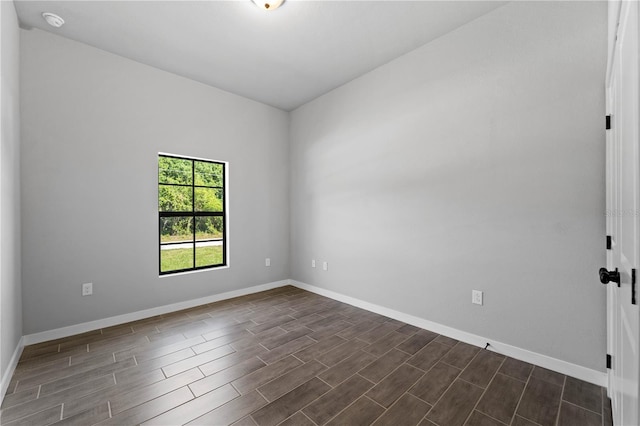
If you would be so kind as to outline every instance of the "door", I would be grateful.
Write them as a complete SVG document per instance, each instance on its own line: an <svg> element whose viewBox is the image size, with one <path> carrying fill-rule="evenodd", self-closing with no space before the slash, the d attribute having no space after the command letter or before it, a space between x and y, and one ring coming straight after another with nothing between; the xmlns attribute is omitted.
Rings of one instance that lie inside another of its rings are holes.
<svg viewBox="0 0 640 426"><path fill-rule="evenodd" d="M632 282L640 263L640 203L640 157L639 152L640 102L639 45L638 25L640 9L636 1L624 1L621 6L614 49L607 88L607 101L611 118L611 128L608 132L607 143L607 231L612 237L612 245L607 257L608 270L619 270L619 285L610 282L607 293L608 323L608 348L612 357L612 367L609 373L609 391L611 398L615 425L635 426L640 424L638 403L640 371L640 352L638 347L640 339L640 323L637 296Z"/></svg>

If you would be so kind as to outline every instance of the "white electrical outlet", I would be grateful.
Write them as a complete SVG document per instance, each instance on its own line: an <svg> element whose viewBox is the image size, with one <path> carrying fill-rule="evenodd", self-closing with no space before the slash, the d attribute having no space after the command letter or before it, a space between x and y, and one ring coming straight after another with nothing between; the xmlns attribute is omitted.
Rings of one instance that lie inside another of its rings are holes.
<svg viewBox="0 0 640 426"><path fill-rule="evenodd" d="M311 267L314 268L316 267L316 261L317 260L313 259L311 261Z"/></svg>
<svg viewBox="0 0 640 426"><path fill-rule="evenodd" d="M483 305L483 292L481 291L476 290L472 290L472 303L474 304Z"/></svg>
<svg viewBox="0 0 640 426"><path fill-rule="evenodd" d="M324 271L328 271L328 262L325 261L325 263L324 261L322 267Z"/></svg>
<svg viewBox="0 0 640 426"><path fill-rule="evenodd" d="M93 293L93 287L92 283L86 283L82 284L82 296L86 296L94 294Z"/></svg>
<svg viewBox="0 0 640 426"><path fill-rule="evenodd" d="M265 258L265 265L266 267L270 267L271 263L270 258Z"/></svg>

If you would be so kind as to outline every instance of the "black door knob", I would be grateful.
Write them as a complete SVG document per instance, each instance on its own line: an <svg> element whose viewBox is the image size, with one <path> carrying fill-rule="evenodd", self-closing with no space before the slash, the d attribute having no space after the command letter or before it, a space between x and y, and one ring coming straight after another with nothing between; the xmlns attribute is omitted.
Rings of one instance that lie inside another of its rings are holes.
<svg viewBox="0 0 640 426"><path fill-rule="evenodd" d="M617 283L619 286L620 282L620 275L617 267L615 271L609 271L605 268L600 268L599 273L601 283L604 284L611 282Z"/></svg>

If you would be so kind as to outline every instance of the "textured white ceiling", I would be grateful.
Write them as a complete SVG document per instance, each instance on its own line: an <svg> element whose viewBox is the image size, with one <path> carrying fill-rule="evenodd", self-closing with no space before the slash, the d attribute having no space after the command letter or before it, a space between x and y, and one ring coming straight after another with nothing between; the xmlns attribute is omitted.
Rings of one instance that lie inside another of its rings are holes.
<svg viewBox="0 0 640 426"><path fill-rule="evenodd" d="M291 110L478 17L506 3L491 1L319 1L287 0L280 9L268 12L258 9L250 0L220 1L14 1L22 27L35 27L243 96L286 110ZM41 12L54 12L67 21L61 29L55 29L47 25L41 16Z"/></svg>

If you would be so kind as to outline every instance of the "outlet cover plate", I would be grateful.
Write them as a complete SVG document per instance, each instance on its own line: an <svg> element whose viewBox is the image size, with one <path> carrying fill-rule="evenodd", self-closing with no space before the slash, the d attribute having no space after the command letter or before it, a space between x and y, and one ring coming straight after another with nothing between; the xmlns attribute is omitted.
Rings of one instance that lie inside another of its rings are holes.
<svg viewBox="0 0 640 426"><path fill-rule="evenodd" d="M472 303L475 304L479 305L483 305L483 292L481 291L476 290L472 290Z"/></svg>
<svg viewBox="0 0 640 426"><path fill-rule="evenodd" d="M82 296L86 296L91 295L93 294L93 290L92 283L86 283L82 284Z"/></svg>

